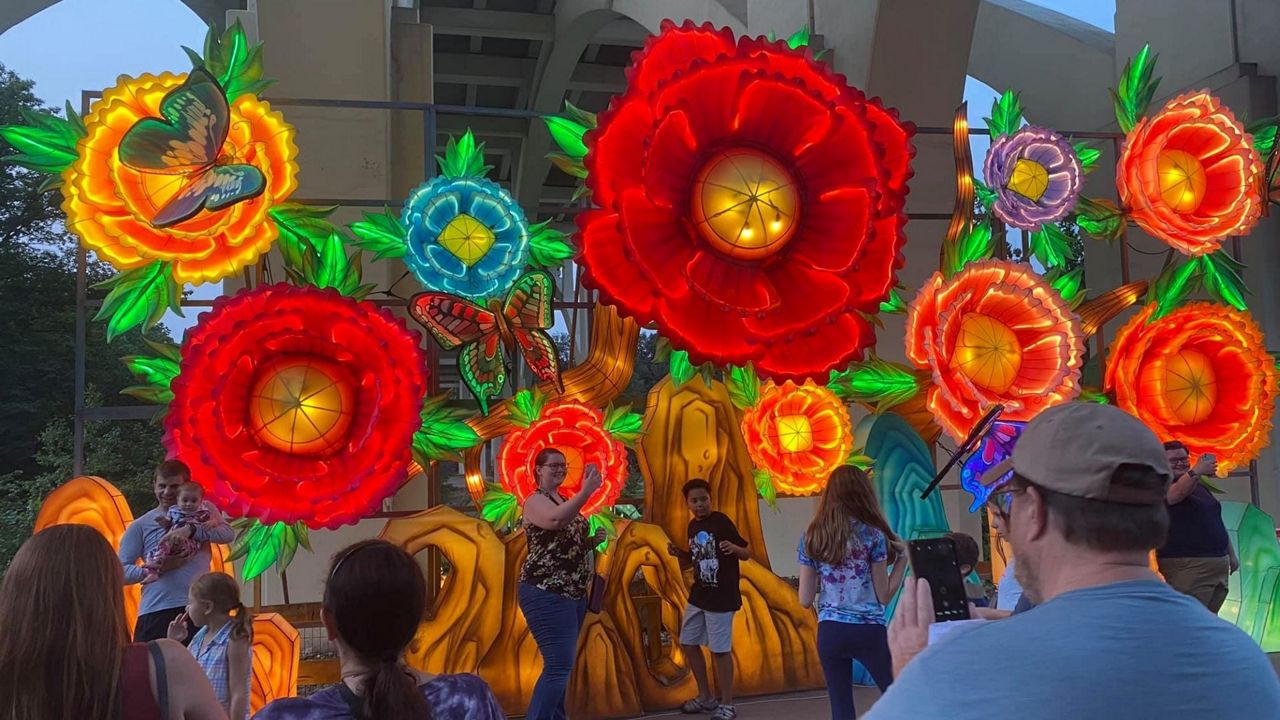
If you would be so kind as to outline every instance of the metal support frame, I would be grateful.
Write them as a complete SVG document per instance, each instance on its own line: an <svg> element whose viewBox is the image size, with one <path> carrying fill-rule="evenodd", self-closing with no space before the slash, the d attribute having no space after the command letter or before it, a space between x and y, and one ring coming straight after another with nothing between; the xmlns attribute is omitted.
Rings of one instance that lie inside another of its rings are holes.
<svg viewBox="0 0 1280 720"><path fill-rule="evenodd" d="M148 406L114 406L95 408L85 408L87 311L102 304L87 298L87 253L83 246L78 246L76 283L74 401L72 466L74 475L83 474L85 422L150 419L156 410ZM423 116L423 179L434 178L438 172L435 154L440 114L470 117L491 117L536 120L543 114L530 110L479 107L416 102L303 98L263 98L276 107L307 107L421 112ZM404 199L333 198L293 198L298 203L369 208L399 207ZM592 297L583 298L575 291L573 300L556 300L554 309L571 312L570 319L576 319L578 311L586 309L590 328L590 311L595 306ZM1123 134L1091 131L1060 132L1066 137L1110 141L1118 157ZM551 206L539 204L535 211L540 214L571 217L587 209L580 206ZM441 497L439 471L434 467L429 469L428 507L438 504ZM428 349L429 369L433 392L438 391L439 351L431 345ZM1129 250L1126 237L1119 242L1122 283L1130 282ZM1256 461L1250 463L1248 474L1253 505L1259 505L1259 480ZM949 212L916 212L906 214L910 220L943 221L952 218ZM81 91L81 114L88 115L92 100L101 97L101 91ZM915 134L952 136L952 127L918 127ZM407 300L392 298L368 300L381 307L407 307ZM1104 330L1100 328L1095 337L1100 364L1105 358ZM210 307L213 301L182 300L181 307ZM375 517L397 517L409 512L378 512ZM970 128L970 135L989 135L990 131L984 128ZM1236 259L1241 258L1239 241L1236 237L1233 248ZM246 274L246 284L250 287L256 284L254 275ZM1243 476L1247 473L1233 473L1232 477Z"/></svg>

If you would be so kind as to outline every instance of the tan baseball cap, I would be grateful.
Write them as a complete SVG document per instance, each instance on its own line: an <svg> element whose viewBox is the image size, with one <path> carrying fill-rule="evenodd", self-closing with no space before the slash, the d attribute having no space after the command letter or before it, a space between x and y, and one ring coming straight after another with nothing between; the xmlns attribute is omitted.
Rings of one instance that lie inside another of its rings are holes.
<svg viewBox="0 0 1280 720"><path fill-rule="evenodd" d="M997 483L1012 471L1038 486L1067 495L1121 504L1144 505L1165 501L1165 489L1149 490L1112 485L1111 478L1121 464L1147 465L1165 477L1165 488L1172 475L1162 443L1153 432L1133 416L1115 407L1094 403L1077 402L1057 406L1044 411L1028 423L1019 437L1012 456L982 475L983 484Z"/></svg>

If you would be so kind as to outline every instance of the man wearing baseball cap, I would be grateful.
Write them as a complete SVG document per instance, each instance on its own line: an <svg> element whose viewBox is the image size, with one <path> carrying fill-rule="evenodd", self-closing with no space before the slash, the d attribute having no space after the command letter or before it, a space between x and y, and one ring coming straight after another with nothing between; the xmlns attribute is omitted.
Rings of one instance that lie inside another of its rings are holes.
<svg viewBox="0 0 1280 720"><path fill-rule="evenodd" d="M1174 717L1240 720L1280 715L1280 682L1265 655L1244 632L1210 614L1193 599L1168 587L1148 568L1148 552L1163 544L1170 523L1165 498L1171 473L1162 443L1137 419L1112 406L1074 402L1046 410L1026 425L1010 459L984 476L984 483L1002 482L993 495L1014 554L1017 579L1037 608L1010 618L951 633L926 649L934 611L927 581L908 579L889 630L896 680L866 716L874 720L1056 719ZM985 675L983 667L1000 667L1000 674Z"/></svg>

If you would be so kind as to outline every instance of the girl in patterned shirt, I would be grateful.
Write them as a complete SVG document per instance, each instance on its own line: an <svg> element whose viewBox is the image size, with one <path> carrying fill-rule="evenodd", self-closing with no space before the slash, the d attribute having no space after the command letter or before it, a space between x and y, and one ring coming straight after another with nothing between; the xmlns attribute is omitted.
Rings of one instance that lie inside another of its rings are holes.
<svg viewBox="0 0 1280 720"><path fill-rule="evenodd" d="M888 526L866 472L848 465L837 468L830 476L818 506L817 513L800 542L798 551L800 567L799 599L802 607L818 607L817 651L826 677L833 720L852 720L855 716L852 684L854 659L865 664L882 693L892 681L892 667L883 610L900 586L907 566L905 546ZM891 572L886 569L889 561L894 565Z"/></svg>
<svg viewBox="0 0 1280 720"><path fill-rule="evenodd" d="M188 618L199 628L187 648L207 675L217 698L230 720L248 720L250 707L252 615L240 600L240 588L235 579L225 573L213 572L197 578L190 586L186 611L169 625L168 637L179 642L186 640Z"/></svg>

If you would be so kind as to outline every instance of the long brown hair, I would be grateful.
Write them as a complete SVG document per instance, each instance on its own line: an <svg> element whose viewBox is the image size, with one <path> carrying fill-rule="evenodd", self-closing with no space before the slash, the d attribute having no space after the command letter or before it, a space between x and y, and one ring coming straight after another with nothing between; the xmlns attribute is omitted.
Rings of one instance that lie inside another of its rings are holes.
<svg viewBox="0 0 1280 720"><path fill-rule="evenodd" d="M887 541L898 542L898 537L889 526L882 512L868 475L856 466L844 465L832 472L822 495L814 518L806 531L804 539L806 553L815 560L834 565L843 561L849 554L849 544L853 531L851 519L876 528L885 534Z"/></svg>
<svg viewBox="0 0 1280 720"><path fill-rule="evenodd" d="M190 587L190 593L196 599L209 602L215 612L230 614L232 627L229 637L239 640L252 640L252 613L242 604L240 587L234 578L222 572L211 572L197 578Z"/></svg>
<svg viewBox="0 0 1280 720"><path fill-rule="evenodd" d="M339 637L372 671L362 687L368 718L431 718L431 711L414 678L399 662L415 635L426 608L426 585L421 571L413 557L403 549L383 540L373 539L356 543L336 555L325 588L323 605Z"/></svg>
<svg viewBox="0 0 1280 720"><path fill-rule="evenodd" d="M121 563L107 540L91 527L80 525L59 525L45 529L26 541L16 554L0 586L0 688L0 720L31 720L35 718L80 718L109 719L118 717L120 667L128 637L122 594L123 574Z"/></svg>

